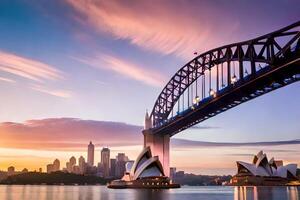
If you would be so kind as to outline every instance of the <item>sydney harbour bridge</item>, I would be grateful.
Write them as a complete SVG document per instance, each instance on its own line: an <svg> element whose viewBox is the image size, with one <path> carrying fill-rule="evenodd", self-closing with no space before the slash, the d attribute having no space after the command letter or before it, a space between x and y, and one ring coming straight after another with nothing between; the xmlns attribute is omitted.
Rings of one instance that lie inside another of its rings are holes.
<svg viewBox="0 0 300 200"><path fill-rule="evenodd" d="M154 155L158 156L163 166L166 175L169 175L169 149L170 137L194 125L250 100L300 80L300 21L274 32L246 41L231 44L216 48L198 55L177 71L160 93L149 116L147 115L145 121L145 130L143 130L145 147L149 146Z"/></svg>

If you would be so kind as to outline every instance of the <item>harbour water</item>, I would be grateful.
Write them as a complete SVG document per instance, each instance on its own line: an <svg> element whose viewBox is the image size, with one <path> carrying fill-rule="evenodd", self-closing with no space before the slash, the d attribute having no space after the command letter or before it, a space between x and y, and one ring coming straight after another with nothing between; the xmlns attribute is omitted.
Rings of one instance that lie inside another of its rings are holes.
<svg viewBox="0 0 300 200"><path fill-rule="evenodd" d="M148 190L126 189L109 189L104 186L34 186L30 185L18 186L10 186L2 185L0 188L0 200L76 200L151 200L149 199L158 200L162 199L165 200L194 200L198 199L205 200L300 200L300 187L232 187L210 186L205 187L201 186L197 187L184 186L180 189L158 190Z"/></svg>

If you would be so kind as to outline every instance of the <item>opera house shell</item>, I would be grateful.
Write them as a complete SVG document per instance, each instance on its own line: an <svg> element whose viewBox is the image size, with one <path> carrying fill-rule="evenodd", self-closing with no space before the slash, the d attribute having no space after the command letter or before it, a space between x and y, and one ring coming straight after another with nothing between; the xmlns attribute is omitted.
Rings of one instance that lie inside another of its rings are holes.
<svg viewBox="0 0 300 200"><path fill-rule="evenodd" d="M283 162L274 160L274 158L268 160L267 155L261 151L256 155L254 157L252 163L248 163L240 161L237 162L238 173L232 179L232 184L235 185L283 185L287 184L291 180L296 180L298 179L296 174L297 170L297 164L290 164L283 166Z"/></svg>
<svg viewBox="0 0 300 200"><path fill-rule="evenodd" d="M145 147L134 162L130 162L126 163L126 170L125 174L121 180L115 180L111 182L108 186L110 188L176 188L180 187L178 184L172 183L170 179L166 175L165 177L164 171L162 165L157 156L153 157L151 151L150 147Z"/></svg>

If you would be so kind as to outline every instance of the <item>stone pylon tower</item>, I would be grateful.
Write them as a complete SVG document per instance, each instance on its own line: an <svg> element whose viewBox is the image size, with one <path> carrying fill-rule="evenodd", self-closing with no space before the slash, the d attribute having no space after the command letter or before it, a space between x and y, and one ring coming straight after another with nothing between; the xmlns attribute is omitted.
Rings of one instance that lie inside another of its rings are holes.
<svg viewBox="0 0 300 200"><path fill-rule="evenodd" d="M152 120L148 113L148 111L146 111L145 119L145 123L143 132L144 138L144 147L148 147L149 146L153 155L154 156L158 156L158 157L160 161L163 166L165 175L169 177L169 154L170 148L169 150L170 142L170 137L168 134L162 135L154 135L151 130L152 126Z"/></svg>

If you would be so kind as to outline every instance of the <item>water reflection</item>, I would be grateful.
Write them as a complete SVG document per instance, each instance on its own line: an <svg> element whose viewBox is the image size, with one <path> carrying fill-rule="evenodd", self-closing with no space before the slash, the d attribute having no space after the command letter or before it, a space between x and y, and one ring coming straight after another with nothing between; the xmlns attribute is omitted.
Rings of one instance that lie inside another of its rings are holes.
<svg viewBox="0 0 300 200"><path fill-rule="evenodd" d="M139 199L148 200L169 200L168 190L150 190L144 189L146 190L136 190L134 195L136 200L141 200Z"/></svg>
<svg viewBox="0 0 300 200"><path fill-rule="evenodd" d="M284 200L282 199L291 200L298 200L300 199L297 187L235 187L234 190L234 200L262 200L266 199L277 200Z"/></svg>
<svg viewBox="0 0 300 200"><path fill-rule="evenodd" d="M104 186L0 186L0 200L20 200L18 199L27 200L128 200L126 199L135 200L194 200L198 199L207 200L300 200L299 188L295 187L183 187L179 189L161 190L144 190L124 189L116 190L108 189Z"/></svg>

